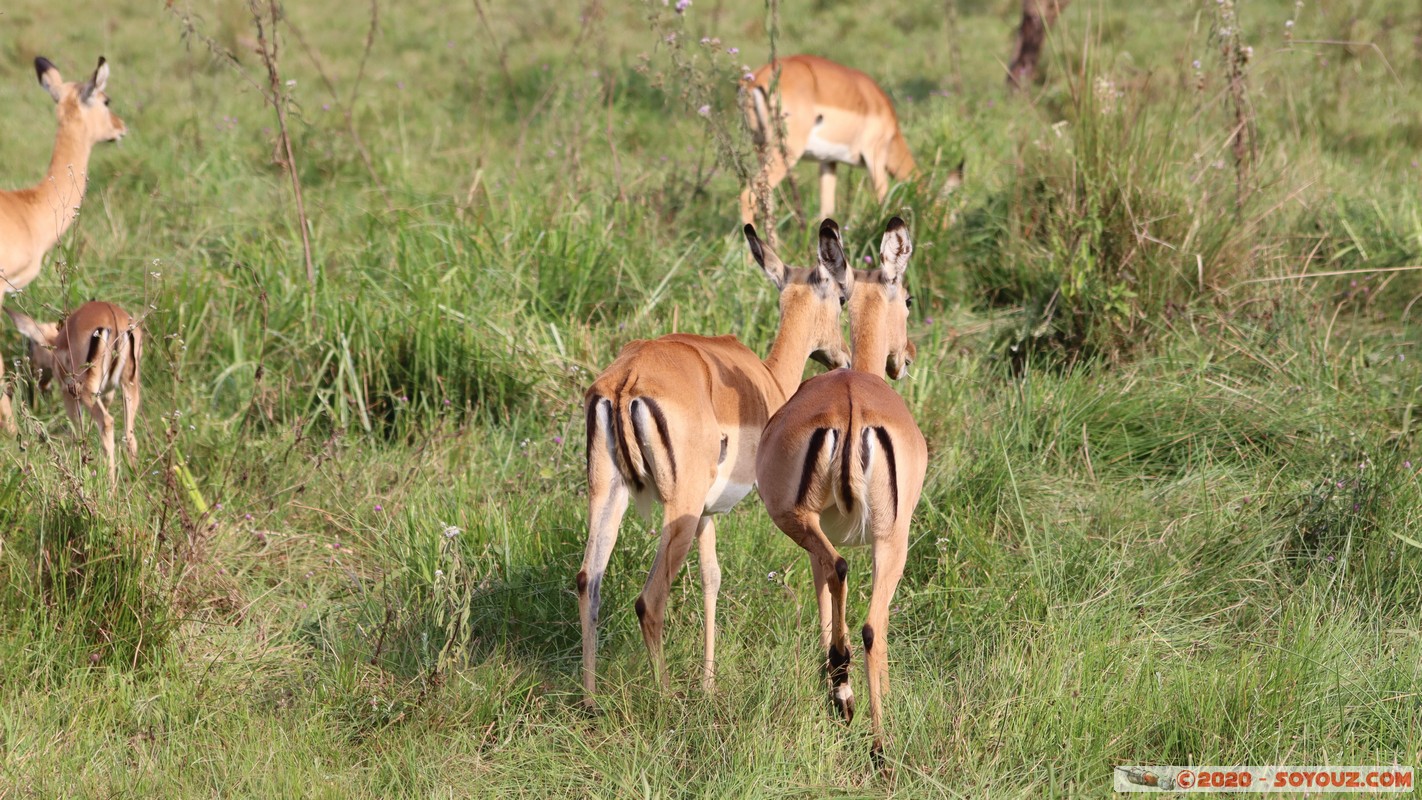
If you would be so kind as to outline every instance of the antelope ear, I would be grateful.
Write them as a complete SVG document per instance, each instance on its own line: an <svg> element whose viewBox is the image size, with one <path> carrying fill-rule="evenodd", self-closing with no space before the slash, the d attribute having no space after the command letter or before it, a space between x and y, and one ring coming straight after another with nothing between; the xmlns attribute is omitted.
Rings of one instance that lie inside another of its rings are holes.
<svg viewBox="0 0 1422 800"><path fill-rule="evenodd" d="M80 88L80 98L83 103L89 104L93 95L96 91L102 94L105 90L107 80L109 73L109 68L104 57L100 55L97 67L91 79Z"/></svg>
<svg viewBox="0 0 1422 800"><path fill-rule="evenodd" d="M745 224L743 231L752 255L778 290L784 288L786 277L786 267L776 253L759 239L753 225Z"/></svg>
<svg viewBox="0 0 1422 800"><path fill-rule="evenodd" d="M61 99L61 89L64 82L60 73L53 63L43 56L35 58L35 68L40 85L47 90L56 103Z"/></svg>
<svg viewBox="0 0 1422 800"><path fill-rule="evenodd" d="M902 279L908 265L908 261L913 249L906 225L902 219L896 216L888 222L881 244L881 269L889 283Z"/></svg>
<svg viewBox="0 0 1422 800"><path fill-rule="evenodd" d="M22 336L31 341L43 344L50 344L49 340L40 324L26 314L15 309L6 307L4 310L14 323Z"/></svg>
<svg viewBox="0 0 1422 800"><path fill-rule="evenodd" d="M820 225L818 250L819 268L823 271L839 285L842 296L847 297L853 285L852 271L848 267L847 260L843 251L840 229L834 220L827 218Z"/></svg>

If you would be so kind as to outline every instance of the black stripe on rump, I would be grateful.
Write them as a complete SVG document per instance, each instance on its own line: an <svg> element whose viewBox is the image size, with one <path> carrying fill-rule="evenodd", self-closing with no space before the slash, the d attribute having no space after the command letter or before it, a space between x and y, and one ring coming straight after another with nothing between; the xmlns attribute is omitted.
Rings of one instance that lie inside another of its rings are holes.
<svg viewBox="0 0 1422 800"><path fill-rule="evenodd" d="M591 454L596 424L596 411L598 404L604 402L605 398L595 395L586 404L586 429L585 452L585 469L590 475L591 467Z"/></svg>
<svg viewBox="0 0 1422 800"><path fill-rule="evenodd" d="M808 444L805 460L795 502L797 506L802 506L810 489L816 464L828 430L824 428L817 428L812 433Z"/></svg>
<svg viewBox="0 0 1422 800"><path fill-rule="evenodd" d="M667 454L673 480L675 481L677 477L676 461L672 446L667 419L657 403L651 398L644 397L639 399L645 403L654 420L657 430Z"/></svg>
<svg viewBox="0 0 1422 800"><path fill-rule="evenodd" d="M883 426L877 426L874 430L885 453L889 474L889 486L893 511L893 517L896 522L899 504L898 499L897 473L894 449L889 433Z"/></svg>
<svg viewBox="0 0 1422 800"><path fill-rule="evenodd" d="M630 450L623 424L622 394L631 377L629 374L614 394L611 413L616 444L621 454L626 475L639 493L644 487L641 477L634 469Z"/></svg>

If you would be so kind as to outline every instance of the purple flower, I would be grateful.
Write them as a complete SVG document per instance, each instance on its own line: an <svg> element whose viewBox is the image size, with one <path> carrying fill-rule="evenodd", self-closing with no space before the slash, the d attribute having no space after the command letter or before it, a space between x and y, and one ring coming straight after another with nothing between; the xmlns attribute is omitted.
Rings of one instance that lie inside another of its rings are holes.
<svg viewBox="0 0 1422 800"><path fill-rule="evenodd" d="M679 14L684 13L692 4L691 0L677 0L675 7L675 11Z"/></svg>
<svg viewBox="0 0 1422 800"><path fill-rule="evenodd" d="M872 265L873 259L871 255L866 254L863 258L865 263Z"/></svg>
<svg viewBox="0 0 1422 800"><path fill-rule="evenodd" d="M221 510L223 506L220 502L219 502L215 504L214 509L217 510Z"/></svg>
<svg viewBox="0 0 1422 800"><path fill-rule="evenodd" d="M447 398L446 397L443 401L444 406L448 407L453 403Z"/></svg>
<svg viewBox="0 0 1422 800"><path fill-rule="evenodd" d="M322 110L325 111L329 111L330 109L330 104L328 103L323 103L322 106Z"/></svg>
<svg viewBox="0 0 1422 800"><path fill-rule="evenodd" d="M710 110L710 105L702 105L698 110L698 114L702 116L709 116Z"/></svg>
<svg viewBox="0 0 1422 800"><path fill-rule="evenodd" d="M376 512L380 512L383 511L383 507L381 504L377 504L373 507Z"/></svg>
<svg viewBox="0 0 1422 800"><path fill-rule="evenodd" d="M747 71L742 76L743 80L747 82L754 82L754 73ZM1414 161L1414 166L1416 165Z"/></svg>
<svg viewBox="0 0 1422 800"><path fill-rule="evenodd" d="M563 442L563 437L555 435L553 438L553 442L557 445L561 445Z"/></svg>
<svg viewBox="0 0 1422 800"><path fill-rule="evenodd" d="M1412 469L1412 462L1409 460L1405 460L1403 463L1404 468L1408 469Z"/></svg>
<svg viewBox="0 0 1422 800"><path fill-rule="evenodd" d="M249 513L248 513L244 515L244 520L249 521L253 520L253 515Z"/></svg>
<svg viewBox="0 0 1422 800"><path fill-rule="evenodd" d="M925 319L925 323L929 325L932 325L934 321L932 317L928 317L926 318Z"/></svg>
<svg viewBox="0 0 1422 800"><path fill-rule="evenodd" d="M731 47L727 49L728 54L735 55L739 54L739 49L736 47Z"/></svg>
<svg viewBox="0 0 1422 800"><path fill-rule="evenodd" d="M396 88L403 91L405 87L404 81L396 81Z"/></svg>

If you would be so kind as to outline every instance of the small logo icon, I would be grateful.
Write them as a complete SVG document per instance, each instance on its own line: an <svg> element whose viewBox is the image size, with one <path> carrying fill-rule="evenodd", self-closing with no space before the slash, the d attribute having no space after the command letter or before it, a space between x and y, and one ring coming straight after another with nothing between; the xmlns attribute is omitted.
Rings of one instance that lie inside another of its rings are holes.
<svg viewBox="0 0 1422 800"><path fill-rule="evenodd" d="M1176 780L1169 775L1149 769L1117 767L1127 781L1133 784L1170 791L1174 790L1177 784ZM1180 784L1182 788L1189 788L1182 780ZM1181 775L1182 779L1190 773L1186 772Z"/></svg>

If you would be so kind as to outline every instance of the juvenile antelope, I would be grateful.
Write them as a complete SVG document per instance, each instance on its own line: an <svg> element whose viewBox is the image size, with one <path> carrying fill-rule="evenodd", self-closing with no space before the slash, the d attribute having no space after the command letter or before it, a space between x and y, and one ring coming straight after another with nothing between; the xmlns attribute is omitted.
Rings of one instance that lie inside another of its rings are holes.
<svg viewBox="0 0 1422 800"><path fill-rule="evenodd" d="M105 394L111 399L114 388L123 390L125 422L125 447L131 466L137 462L137 447L134 422L140 399L140 366L142 350L142 331L128 313L112 303L90 301L58 323L42 323L13 308L4 309L30 343L29 357L41 376L41 389L46 388L52 378L58 379L65 408L77 434L82 428L80 408L86 409L97 423L108 464L110 483L116 485L114 419L107 410Z"/></svg>
<svg viewBox="0 0 1422 800"><path fill-rule="evenodd" d="M23 190L0 191L0 306L6 293L19 291L35 279L41 269L44 255L56 244L75 219L86 188L88 162L95 143L119 140L126 132L125 123L108 109L109 99L105 92L109 68L102 56L92 77L84 83L65 82L53 64L42 56L34 61L39 81L55 101L58 129L48 171L39 184ZM0 389L0 426L13 435L16 430L9 397ZM0 378L3 378L3 361L0 361Z"/></svg>
<svg viewBox="0 0 1422 800"><path fill-rule="evenodd" d="M905 224L895 216L882 237L880 269L855 275L849 307L852 331L852 369L829 372L807 381L770 421L762 437L756 467L759 492L775 524L809 553L819 612L821 644L827 654L825 668L832 704L847 721L853 717L854 703L849 677L850 651L845 613L847 566L836 547L872 547L872 591L867 620L862 629L876 761L883 757L882 697L887 688L888 610L906 563L911 516L919 500L927 466L927 444L904 401L884 380L885 373L896 379L905 374L917 350L906 336L910 299L903 280L912 246Z"/></svg>
<svg viewBox="0 0 1422 800"><path fill-rule="evenodd" d="M878 199L882 202L889 189L889 177L907 181L916 174L916 165L904 138L892 103L886 93L863 72L811 55L795 55L766 64L742 81L740 95L743 113L761 154L761 170L739 198L743 223L754 222L757 183L764 183L766 193L774 189L803 157L820 162L821 218L834 215L837 163L867 167ZM962 164L948 177L945 192L961 184ZM785 136L781 142L775 115L783 118Z"/></svg>
<svg viewBox="0 0 1422 800"><path fill-rule="evenodd" d="M713 514L728 511L750 491L755 481L756 451L764 425L798 387L808 357L835 368L849 363L840 327L840 309L848 297L850 276L836 223L828 219L820 227L817 265L811 268L790 268L760 240L751 224L743 228L751 254L779 291L780 324L769 355L764 361L732 336L708 337L680 334L630 342L586 392L587 470L590 507L587 552L576 579L583 643L583 681L589 705L594 695L600 588L630 496L647 516L655 500L663 505L663 521L655 560L635 607L654 673L664 687L670 686L662 649L663 622L670 589L694 540L698 545L705 609L705 651L703 684L709 691L714 683L715 611L721 575L716 554Z"/></svg>

